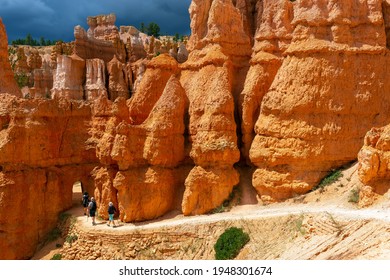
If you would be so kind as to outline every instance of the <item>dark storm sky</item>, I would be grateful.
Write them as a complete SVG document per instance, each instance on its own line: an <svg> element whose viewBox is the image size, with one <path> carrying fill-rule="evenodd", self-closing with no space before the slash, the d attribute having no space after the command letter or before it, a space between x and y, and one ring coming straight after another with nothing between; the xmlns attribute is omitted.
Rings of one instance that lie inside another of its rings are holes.
<svg viewBox="0 0 390 280"><path fill-rule="evenodd" d="M115 13L117 17L116 25L132 25L138 28L141 22L147 24L151 22L157 23L161 28L161 34L190 34L189 23L190 25L188 10L191 0L0 0L0 14L6 27L9 41L19 38L25 38L29 32L35 39L39 39L42 35L45 39L70 41L74 39L73 32L74 26L80 25L87 29L86 17L101 14Z"/></svg>

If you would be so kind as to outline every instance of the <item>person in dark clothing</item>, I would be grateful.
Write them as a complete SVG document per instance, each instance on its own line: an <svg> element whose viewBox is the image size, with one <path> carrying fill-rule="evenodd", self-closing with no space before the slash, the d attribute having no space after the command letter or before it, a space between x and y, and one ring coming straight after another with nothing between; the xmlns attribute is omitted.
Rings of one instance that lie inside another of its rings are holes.
<svg viewBox="0 0 390 280"><path fill-rule="evenodd" d="M89 203L89 196L88 192L84 192L83 196L82 197L82 203L84 210L84 215L87 215L87 211Z"/></svg>
<svg viewBox="0 0 390 280"><path fill-rule="evenodd" d="M97 205L95 200L94 197L91 197L91 200L88 206L88 212L90 213L88 213L91 218L92 216L92 225L94 226L96 225L95 221L95 217L97 208Z"/></svg>
<svg viewBox="0 0 390 280"><path fill-rule="evenodd" d="M108 211L109 219L109 223L108 221L107 226L111 226L110 225L112 221L113 224L114 229L116 227L114 219L114 215L117 211L115 207L112 202L109 202Z"/></svg>

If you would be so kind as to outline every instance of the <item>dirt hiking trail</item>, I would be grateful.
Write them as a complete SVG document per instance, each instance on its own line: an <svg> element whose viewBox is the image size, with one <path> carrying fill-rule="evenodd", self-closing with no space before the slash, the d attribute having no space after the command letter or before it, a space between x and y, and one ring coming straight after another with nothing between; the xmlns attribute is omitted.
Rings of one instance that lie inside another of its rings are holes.
<svg viewBox="0 0 390 280"><path fill-rule="evenodd" d="M239 226L249 233L251 239L236 259L390 259L390 199L387 194L376 197L374 203L370 207L360 208L357 203L351 202L351 195L362 186L357 177L355 164L342 172L342 177L330 185L307 194L279 203L263 205L254 200L254 192L250 180L250 171L242 172L241 189L241 201L227 212L189 217L185 217L178 211L173 211L156 220L138 223L123 223L116 221L119 226L114 228L106 225L106 221L97 219L97 225L93 227L91 219L84 216L81 206L76 206L67 212L76 217L75 230L80 238L69 248L53 248L54 244L49 244L36 254L34 259L49 259L56 252L61 252L70 259L84 259L83 249L77 249L80 239L93 240L111 240L103 243L96 241L101 248L94 259L213 259L213 245L221 233L229 226ZM121 254L113 253L109 250L115 251L119 238L122 245ZM158 239L161 235L169 242L151 242L148 238ZM177 233L183 238L177 242ZM176 252L170 247L177 245ZM187 245L190 249L184 250ZM134 236L139 237L139 241Z"/></svg>

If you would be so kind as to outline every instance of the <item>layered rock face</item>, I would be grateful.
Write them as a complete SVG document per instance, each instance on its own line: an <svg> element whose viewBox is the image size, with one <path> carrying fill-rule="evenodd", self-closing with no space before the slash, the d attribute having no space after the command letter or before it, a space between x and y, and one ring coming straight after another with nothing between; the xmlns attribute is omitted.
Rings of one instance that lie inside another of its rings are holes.
<svg viewBox="0 0 390 280"><path fill-rule="evenodd" d="M105 175L105 182L102 191L108 193L117 192L117 197L121 220L129 222L156 218L173 209L177 187L176 173L175 169L184 158L184 114L186 99L184 91L176 77L171 72L171 77L155 90L159 92L162 87L161 95L154 99L155 103L149 110L146 118L140 124L132 124L126 103L121 103L122 98L116 100L113 110L115 115L108 123L104 134L97 146L97 154L103 165L100 172L106 174L111 172L111 176ZM165 62L159 58L152 62L155 67L165 67ZM145 72L145 79L152 79L155 77L148 74L156 69L151 68ZM134 108L131 104L137 102L137 94L130 101L129 108ZM112 170L112 166L117 166L117 172ZM108 202L101 201L103 205Z"/></svg>
<svg viewBox="0 0 390 280"><path fill-rule="evenodd" d="M359 164L358 169L359 178L364 184L372 188L372 191L378 194L385 194L389 189L388 181L390 177L390 169L389 171L390 163L390 128L388 124L387 126L379 128L374 128L369 131L365 137L363 146L358 155Z"/></svg>
<svg viewBox="0 0 390 280"><path fill-rule="evenodd" d="M44 63L42 69L35 69L33 72L34 83L33 87L29 89L30 93L31 93L31 97L36 98L47 98L51 96L50 92L53 87L53 72L51 68L48 64L48 62Z"/></svg>
<svg viewBox="0 0 390 280"><path fill-rule="evenodd" d="M104 61L100 59L87 59L86 62L86 73L85 94L86 100L94 100L100 97L107 97L106 80L106 67Z"/></svg>
<svg viewBox="0 0 390 280"><path fill-rule="evenodd" d="M247 74L243 90L240 95L239 103L241 124L242 142L241 152L247 163L251 164L249 157L249 151L255 135L254 127L260 113L260 107L264 96L268 91L282 63L284 57L282 55L289 45L291 41L293 28L291 23L293 15L293 4L289 1L280 0L278 1L257 1L256 6L252 7L255 17L251 20L247 19L247 29L253 30L253 26L258 27L253 37L254 43L252 57L250 61L251 66ZM244 11L248 11L247 7Z"/></svg>
<svg viewBox="0 0 390 280"><path fill-rule="evenodd" d="M118 28L114 24L116 19L115 15L111 14L106 16L104 15L93 17L88 17L87 24L88 22L89 28L86 32L81 26L77 26L74 31L75 38L74 53L84 59L91 59L98 58L103 60L107 63L116 55L120 61L126 61L126 53L124 44L120 39Z"/></svg>
<svg viewBox="0 0 390 280"><path fill-rule="evenodd" d="M85 121L91 118L91 111L89 107L79 103L65 101L45 100L40 99L30 100L17 99L7 95L2 95L1 101L0 162L0 201L1 209L0 222L2 230L0 234L0 242L2 249L0 253L0 259L22 259L31 257L36 248L36 244L44 239L47 233L55 226L59 213L72 207L72 186L77 181L82 181L85 190L93 193L93 181L90 173L96 164L97 160L93 149L87 149L86 143L89 136Z"/></svg>
<svg viewBox="0 0 390 280"><path fill-rule="evenodd" d="M88 191L97 198L99 215L107 219L106 209L110 201L116 204L121 221L129 222L154 219L179 206L184 215L204 214L222 204L240 180L235 164L239 162L256 167L252 182L260 198L265 201L276 201L309 191L330 170L355 159L368 129L388 123L390 80L387 73L388 49L389 3L376 0L348 1L230 0L193 0L190 9L192 35L188 43L188 59L184 48L152 39L130 27L115 28L113 15L88 18L89 31L75 27L74 55L58 54L52 92L54 100L22 100L4 94L0 103L0 209L8 209L15 204L29 205L28 215L18 209L11 218L0 214L2 252L0 258L29 258L36 244L54 223L57 214L71 205L71 184L80 179ZM369 132L360 156L361 162L360 175L363 181L382 193L386 188L376 182L387 180L387 127ZM8 83L9 68L1 61L0 91L15 93ZM43 207L52 195L60 205ZM16 239L28 228L24 240ZM153 53L159 50L165 52L155 58ZM41 202L34 209L31 200ZM0 59L4 50L6 46L0 45ZM22 244L15 250L16 241Z"/></svg>
<svg viewBox="0 0 390 280"><path fill-rule="evenodd" d="M80 100L84 100L84 90L83 86L86 73L86 61L74 54L73 56L59 55L57 58L57 67L55 71L54 78L53 87L51 91L53 98L58 98L63 97L69 99Z"/></svg>
<svg viewBox="0 0 390 280"><path fill-rule="evenodd" d="M185 215L205 213L220 205L228 196L239 180L238 172L233 168L233 164L239 161L240 155L237 144L236 125L234 116L235 110L235 98L238 94L240 88L242 73L247 70L251 49L250 39L244 31L240 14L231 1L193 1L190 8L192 34L189 44L192 49L187 62L182 66L181 82L189 99L189 138L191 146L190 155L196 166L192 169L185 182L185 191L182 206L182 210ZM223 9L224 13L220 13Z"/></svg>
<svg viewBox="0 0 390 280"><path fill-rule="evenodd" d="M113 102L116 98L121 97L127 100L129 97L129 88L132 88L132 73L131 69L127 67L122 63L115 57L108 63L107 67L109 78L109 85L108 87L110 95L109 97Z"/></svg>
<svg viewBox="0 0 390 280"><path fill-rule="evenodd" d="M0 78L1 76L0 83L0 93L8 93L20 97L21 93L14 79L14 74L9 63L8 56L8 47L7 43L8 41L4 25L0 17Z"/></svg>
<svg viewBox="0 0 390 280"><path fill-rule="evenodd" d="M386 40L381 1L350 1L335 5L327 1L298 1L293 4L294 17L291 23L293 27L292 41L285 52L286 56L269 90L263 98L259 117L255 126L256 135L250 149L250 161L258 167L253 177L253 184L262 198L268 200L279 200L309 191L326 173L329 169L337 167L354 160L362 144L364 135L371 127L389 122L386 109L389 105L389 99L386 93L390 87L388 74L384 66L388 60L386 45Z"/></svg>
<svg viewBox="0 0 390 280"><path fill-rule="evenodd" d="M145 48L145 44L146 38L145 33L143 37L142 35L136 28L132 27L128 27L122 26L120 30L120 36L122 40L122 41L126 43L126 49L128 53L128 58L130 62L135 62L140 59L146 58L147 56L147 52Z"/></svg>

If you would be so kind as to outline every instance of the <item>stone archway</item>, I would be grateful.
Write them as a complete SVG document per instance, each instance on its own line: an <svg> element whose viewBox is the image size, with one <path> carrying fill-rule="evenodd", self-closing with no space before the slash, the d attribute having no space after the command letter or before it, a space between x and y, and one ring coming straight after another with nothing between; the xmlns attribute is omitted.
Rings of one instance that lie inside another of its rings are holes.
<svg viewBox="0 0 390 280"><path fill-rule="evenodd" d="M80 206L82 198L83 193L83 189L81 181L77 181L73 184L72 189L72 205L73 207L77 206Z"/></svg>

